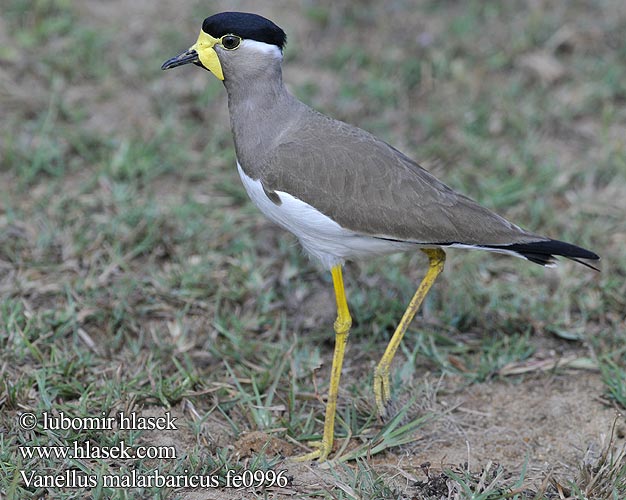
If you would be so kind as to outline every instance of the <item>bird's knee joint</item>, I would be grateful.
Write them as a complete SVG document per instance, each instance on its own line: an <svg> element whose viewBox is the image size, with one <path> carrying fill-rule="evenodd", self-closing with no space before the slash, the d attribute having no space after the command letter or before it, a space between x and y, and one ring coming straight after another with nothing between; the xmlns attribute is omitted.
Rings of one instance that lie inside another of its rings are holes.
<svg viewBox="0 0 626 500"><path fill-rule="evenodd" d="M338 317L334 324L334 330L337 335L343 335L348 333L350 329L352 324L352 320L350 316L346 318L342 318Z"/></svg>
<svg viewBox="0 0 626 500"><path fill-rule="evenodd" d="M443 269L446 259L446 255L444 251L440 249L423 249L422 251L428 256L429 260L430 266L438 269L439 271Z"/></svg>

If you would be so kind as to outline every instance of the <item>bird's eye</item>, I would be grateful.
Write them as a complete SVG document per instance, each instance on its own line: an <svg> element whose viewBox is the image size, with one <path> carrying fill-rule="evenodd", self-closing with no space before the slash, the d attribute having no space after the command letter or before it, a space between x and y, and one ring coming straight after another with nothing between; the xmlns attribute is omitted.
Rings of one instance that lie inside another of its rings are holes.
<svg viewBox="0 0 626 500"><path fill-rule="evenodd" d="M242 39L239 37L235 35L227 34L229 35L224 35L221 39L221 43L224 48L228 50L233 50L237 48L240 44Z"/></svg>

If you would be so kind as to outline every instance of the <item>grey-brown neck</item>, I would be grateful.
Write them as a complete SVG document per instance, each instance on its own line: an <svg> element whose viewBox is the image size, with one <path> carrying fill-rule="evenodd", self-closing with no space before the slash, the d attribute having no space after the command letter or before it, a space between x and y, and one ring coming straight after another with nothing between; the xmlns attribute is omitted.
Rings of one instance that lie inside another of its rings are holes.
<svg viewBox="0 0 626 500"><path fill-rule="evenodd" d="M257 64L254 72L228 71L228 67L224 67L226 78L224 82L228 95L228 105L237 158L245 172L254 179L259 177L259 168L263 163L264 158L276 147L289 129L307 107L288 92L283 83L280 59L266 57L259 61L265 64ZM246 60L245 67L249 69L252 65Z"/></svg>

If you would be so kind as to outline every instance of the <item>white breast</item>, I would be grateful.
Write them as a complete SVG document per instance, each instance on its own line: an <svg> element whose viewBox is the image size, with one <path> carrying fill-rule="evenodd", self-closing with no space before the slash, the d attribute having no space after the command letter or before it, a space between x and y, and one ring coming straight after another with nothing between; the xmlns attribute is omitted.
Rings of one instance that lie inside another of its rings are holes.
<svg viewBox="0 0 626 500"><path fill-rule="evenodd" d="M335 265L342 263L346 259L389 253L414 248L414 244L396 242L365 236L343 228L334 221L307 203L285 192L275 191L282 203L277 204L270 200L264 190L260 180L254 180L246 174L237 162L238 171L248 195L256 206L271 220L292 233L297 237L307 253L319 260L324 267L329 269Z"/></svg>

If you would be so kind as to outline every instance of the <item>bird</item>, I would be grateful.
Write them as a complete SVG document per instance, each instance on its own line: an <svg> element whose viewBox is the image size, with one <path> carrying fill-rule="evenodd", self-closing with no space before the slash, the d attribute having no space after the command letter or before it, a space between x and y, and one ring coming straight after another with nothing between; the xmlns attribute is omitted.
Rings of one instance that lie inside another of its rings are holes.
<svg viewBox="0 0 626 500"><path fill-rule="evenodd" d="M553 239L525 230L449 187L396 148L366 131L318 112L296 98L287 90L282 77L283 52L287 41L286 33L272 21L255 13L222 12L204 19L198 38L189 49L163 63L162 70L193 64L211 72L225 87L239 175L249 197L265 216L297 237L305 252L331 273L338 314L334 323L335 343L321 440L311 443L311 450L297 459L326 461L333 449L334 426L342 364L352 322L341 269L346 261L371 256L420 250L428 257L428 267L373 373L373 390L378 413L384 418L391 398L389 377L392 361L407 329L434 282L443 269L448 248L476 249L512 255L543 266L554 266L558 255L599 270L587 261L600 260L596 253L569 243Z"/></svg>

